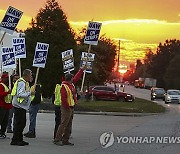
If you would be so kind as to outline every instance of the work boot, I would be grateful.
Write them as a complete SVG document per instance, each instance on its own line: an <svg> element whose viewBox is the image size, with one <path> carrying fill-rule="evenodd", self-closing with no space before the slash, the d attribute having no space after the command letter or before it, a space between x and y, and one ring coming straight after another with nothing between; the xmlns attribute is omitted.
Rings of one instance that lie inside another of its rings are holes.
<svg viewBox="0 0 180 154"><path fill-rule="evenodd" d="M36 138L36 136L34 132L28 132L24 134L25 137L30 138Z"/></svg>
<svg viewBox="0 0 180 154"><path fill-rule="evenodd" d="M56 142L54 141L53 143L59 146L64 146L63 142L61 141Z"/></svg>
<svg viewBox="0 0 180 154"><path fill-rule="evenodd" d="M29 145L29 143L24 141L21 142L25 145Z"/></svg>
<svg viewBox="0 0 180 154"><path fill-rule="evenodd" d="M75 146L74 145L74 144L68 141L63 141L63 143L62 141L63 145Z"/></svg>
<svg viewBox="0 0 180 154"><path fill-rule="evenodd" d="M24 146L26 145L22 142L13 142L13 141L9 144L12 145L20 146Z"/></svg>
<svg viewBox="0 0 180 154"><path fill-rule="evenodd" d="M1 134L0 137L0 139L5 139L6 137L6 135L5 134Z"/></svg>

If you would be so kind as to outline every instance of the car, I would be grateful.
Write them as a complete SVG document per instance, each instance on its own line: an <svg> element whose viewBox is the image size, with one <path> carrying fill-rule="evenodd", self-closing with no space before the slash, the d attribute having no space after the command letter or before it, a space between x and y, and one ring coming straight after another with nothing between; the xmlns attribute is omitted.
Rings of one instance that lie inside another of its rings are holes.
<svg viewBox="0 0 180 154"><path fill-rule="evenodd" d="M166 91L168 92L165 94L165 102L166 104L171 103L176 103L180 104L180 90L171 89Z"/></svg>
<svg viewBox="0 0 180 154"><path fill-rule="evenodd" d="M162 99L164 102L165 96L165 92L164 88L151 88L151 100L160 99Z"/></svg>
<svg viewBox="0 0 180 154"><path fill-rule="evenodd" d="M129 81L125 81L125 83L124 81L125 85L130 85Z"/></svg>
<svg viewBox="0 0 180 154"><path fill-rule="evenodd" d="M86 90L86 94L85 95L86 99L103 100L116 100L126 102L133 102L134 100L134 96L131 94L129 94L125 92L117 91L112 87L108 86L99 85L97 86L90 86L88 90Z"/></svg>

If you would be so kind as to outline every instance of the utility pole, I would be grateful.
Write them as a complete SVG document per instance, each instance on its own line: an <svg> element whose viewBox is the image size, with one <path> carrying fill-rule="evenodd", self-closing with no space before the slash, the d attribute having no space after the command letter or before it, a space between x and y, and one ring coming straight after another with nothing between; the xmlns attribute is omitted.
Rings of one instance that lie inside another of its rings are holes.
<svg viewBox="0 0 180 154"><path fill-rule="evenodd" d="M119 72L119 68L120 60L119 62L120 54L120 39L119 41L119 45L118 48L119 46L118 50L118 54L117 61L118 59L117 64L117 72Z"/></svg>

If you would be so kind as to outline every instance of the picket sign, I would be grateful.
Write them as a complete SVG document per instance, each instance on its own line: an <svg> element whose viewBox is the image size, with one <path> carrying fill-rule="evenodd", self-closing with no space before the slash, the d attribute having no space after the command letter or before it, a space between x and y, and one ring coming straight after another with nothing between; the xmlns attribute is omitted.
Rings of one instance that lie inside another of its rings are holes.
<svg viewBox="0 0 180 154"><path fill-rule="evenodd" d="M62 57L63 67L64 73L68 73L67 72L69 73L74 70L74 62L73 53L73 49L71 49L66 51L65 51L61 53Z"/></svg>
<svg viewBox="0 0 180 154"><path fill-rule="evenodd" d="M15 58L18 59L19 67L19 75L21 78L21 62L20 58L26 58L26 49L25 42L25 38L19 37L18 38L14 38L12 39L12 43L15 55Z"/></svg>
<svg viewBox="0 0 180 154"><path fill-rule="evenodd" d="M11 86L10 73L10 69L12 69L16 68L15 55L13 49L13 47L2 47L1 51L2 49L2 56L1 54L2 58L2 65L3 69L7 69L9 77L9 87L11 90Z"/></svg>
<svg viewBox="0 0 180 154"><path fill-rule="evenodd" d="M34 86L35 84L34 90L36 87L39 73L39 69L41 68L45 68L46 61L48 53L49 44L37 42L37 43L34 56L33 65L35 67L37 67L36 75L35 80Z"/></svg>
<svg viewBox="0 0 180 154"><path fill-rule="evenodd" d="M0 28L1 30L6 32L10 34L13 34L16 27L19 21L22 16L23 12L11 6L8 7L10 8L8 8L4 17L0 25Z"/></svg>
<svg viewBox="0 0 180 154"><path fill-rule="evenodd" d="M4 31L3 35L0 41L0 45L1 45L6 34L6 33L13 34L14 31L19 21L22 16L23 12L11 6L8 7L10 8L8 8L4 17L0 25L0 30ZM9 80L9 86L11 90L10 70L8 68Z"/></svg>
<svg viewBox="0 0 180 154"><path fill-rule="evenodd" d="M84 71L83 76L81 87L80 93L81 92L82 93L83 92L83 88L86 74L86 71ZM91 49L91 45L90 43L88 50L87 58L86 61L85 65L87 65L88 60L90 51Z"/></svg>
<svg viewBox="0 0 180 154"><path fill-rule="evenodd" d="M103 23L101 23L90 21L88 25L87 32L86 30L86 35L84 39L84 43L87 44L89 44L88 52L87 57L86 64L84 65L87 65L88 60L90 51L91 49L91 45L96 45L98 44L98 40L100 32L100 31L102 24ZM84 71L82 83L80 92L83 92L83 88L86 74L86 71Z"/></svg>
<svg viewBox="0 0 180 154"><path fill-rule="evenodd" d="M6 34L6 33L13 34L14 31L19 21L22 16L23 12L11 6L8 7L10 8L8 8L4 17L0 25L0 30L4 31L4 33L0 41L0 45L1 44Z"/></svg>
<svg viewBox="0 0 180 154"><path fill-rule="evenodd" d="M86 73L92 73L92 68L95 55L96 54L90 53L89 52L88 62L86 62L88 53L86 52L82 52L80 64L80 67L84 66L86 63L86 71L85 69Z"/></svg>

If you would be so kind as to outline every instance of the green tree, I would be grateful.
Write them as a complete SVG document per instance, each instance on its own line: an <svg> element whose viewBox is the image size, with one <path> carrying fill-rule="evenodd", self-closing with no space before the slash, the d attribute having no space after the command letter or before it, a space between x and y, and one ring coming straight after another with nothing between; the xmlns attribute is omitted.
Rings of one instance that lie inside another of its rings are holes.
<svg viewBox="0 0 180 154"><path fill-rule="evenodd" d="M180 88L180 54L179 54L175 56L170 62L166 72L164 78L166 85L167 88L171 88L178 89Z"/></svg>
<svg viewBox="0 0 180 154"><path fill-rule="evenodd" d="M97 83L95 84L104 82L111 74L112 72L112 70L115 64L116 46L112 40L104 36L101 36L99 41L98 46L93 46L92 48L94 52L96 55L96 59L94 63L95 69L96 67L95 74L96 72L96 77L92 74L91 76L95 82Z"/></svg>
<svg viewBox="0 0 180 154"><path fill-rule="evenodd" d="M154 54L151 49L149 49L146 54L144 60L144 64L148 64L152 63L152 60L154 56Z"/></svg>
<svg viewBox="0 0 180 154"><path fill-rule="evenodd" d="M180 54L180 41L175 39L173 40L166 40L164 44L162 44L160 43L157 49L157 51L155 55L153 56L152 60L147 67L147 70L151 77L158 79L157 86L161 86L164 87L165 85L164 77L170 62L179 52Z"/></svg>
<svg viewBox="0 0 180 154"><path fill-rule="evenodd" d="M116 47L116 46L112 40L111 40L104 35L99 38L98 45L96 46L91 46L91 53L95 53L95 60L93 63L93 73L91 74L87 74L86 77L90 82L90 84L101 84L110 77L113 68L115 63ZM83 51L87 52L88 50L88 45L83 44L83 42L85 34L85 30L84 27L78 35L77 33L77 37L76 37L79 43L78 48L79 53L81 53Z"/></svg>
<svg viewBox="0 0 180 154"><path fill-rule="evenodd" d="M71 48L74 49L74 56L76 56L77 51L77 47L76 43L74 39L74 33L67 21L67 18L61 7L56 0L48 0L43 8L40 9L37 15L31 22L31 27L26 30L25 32L26 36L26 40L27 54L28 58L23 60L22 63L23 68L28 68L26 67L32 66L32 64L35 48L37 42L48 43L49 45L49 49L48 56L46 64L46 66L44 69L40 69L40 74L39 78L43 88L43 95L46 97L50 97L52 94L54 90L55 84L61 81L61 77L63 76L62 63L61 56L61 52ZM37 69L30 67L34 71Z"/></svg>
<svg viewBox="0 0 180 154"><path fill-rule="evenodd" d="M137 59L136 62L136 70L143 65L140 59Z"/></svg>

